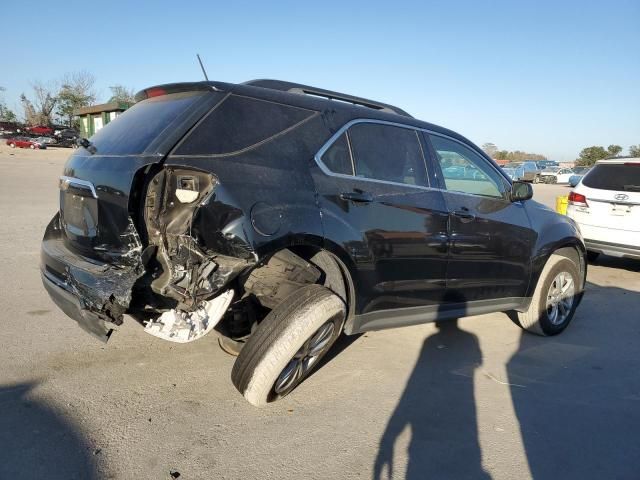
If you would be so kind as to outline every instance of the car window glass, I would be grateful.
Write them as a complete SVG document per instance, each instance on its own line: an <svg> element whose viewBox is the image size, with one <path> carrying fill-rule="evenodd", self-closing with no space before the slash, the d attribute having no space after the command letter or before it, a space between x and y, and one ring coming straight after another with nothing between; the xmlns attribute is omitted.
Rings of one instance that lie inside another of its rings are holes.
<svg viewBox="0 0 640 480"><path fill-rule="evenodd" d="M640 163L629 163L625 164L596 164L582 180L582 184L590 188L607 190L640 192Z"/></svg>
<svg viewBox="0 0 640 480"><path fill-rule="evenodd" d="M430 139L435 150L440 165L447 190L477 195L496 197L504 197L504 183L497 172L488 165L487 161L474 151L455 141L435 135L429 135Z"/></svg>
<svg viewBox="0 0 640 480"><path fill-rule="evenodd" d="M351 143L356 176L366 178L413 185L426 186L425 165L418 134L414 129L371 123L360 123L351 127L348 132Z"/></svg>
<svg viewBox="0 0 640 480"><path fill-rule="evenodd" d="M314 112L310 110L260 99L231 95L206 116L178 149L176 154L206 154L210 155L234 153L256 145L281 133L310 117Z"/></svg>
<svg viewBox="0 0 640 480"><path fill-rule="evenodd" d="M347 175L353 175L353 171L350 153L346 133L343 133L330 147L323 155L321 160L326 167L332 172Z"/></svg>

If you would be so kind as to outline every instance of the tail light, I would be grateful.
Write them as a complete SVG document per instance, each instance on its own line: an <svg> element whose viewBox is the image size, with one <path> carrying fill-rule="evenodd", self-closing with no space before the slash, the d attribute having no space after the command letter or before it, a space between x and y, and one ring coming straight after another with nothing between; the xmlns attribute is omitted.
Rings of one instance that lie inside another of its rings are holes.
<svg viewBox="0 0 640 480"><path fill-rule="evenodd" d="M572 190L569 194L568 199L568 203L572 205L577 206L588 207L587 200L585 196L579 193L577 193L573 191Z"/></svg>

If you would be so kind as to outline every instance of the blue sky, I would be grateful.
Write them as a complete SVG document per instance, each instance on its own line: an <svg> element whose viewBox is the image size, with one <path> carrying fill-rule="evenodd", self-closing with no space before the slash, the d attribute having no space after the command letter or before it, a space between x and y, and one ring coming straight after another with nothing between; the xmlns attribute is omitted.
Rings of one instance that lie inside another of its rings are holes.
<svg viewBox="0 0 640 480"><path fill-rule="evenodd" d="M419 118L451 128L480 144L490 141L502 148L537 152L559 160L573 160L584 146L616 143L625 147L640 143L640 1L486 1L432 2L372 1L272 2L159 1L151 2L31 2L26 18L24 5L13 1L1 7L5 60L0 71L0 84L8 90L2 95L9 106L19 110L19 93L29 91L31 81L55 79L70 71L86 69L97 77L101 100L108 99L110 85L121 84L138 89L160 83L202 79L194 53L201 53L211 79L234 82L257 78L280 78L358 95L396 104Z"/></svg>

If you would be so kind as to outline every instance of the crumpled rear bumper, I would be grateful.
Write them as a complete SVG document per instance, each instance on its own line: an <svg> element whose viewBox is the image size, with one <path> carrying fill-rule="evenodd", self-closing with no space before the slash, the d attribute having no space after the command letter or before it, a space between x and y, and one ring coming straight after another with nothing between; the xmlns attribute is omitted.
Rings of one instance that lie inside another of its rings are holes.
<svg viewBox="0 0 640 480"><path fill-rule="evenodd" d="M57 214L47 227L41 248L41 277L45 288L56 305L68 316L76 321L85 331L106 342L116 325L120 325L131 300L131 290L135 282L142 274L139 268L129 265L116 265L82 257L65 246L63 234L60 228L59 218Z"/></svg>

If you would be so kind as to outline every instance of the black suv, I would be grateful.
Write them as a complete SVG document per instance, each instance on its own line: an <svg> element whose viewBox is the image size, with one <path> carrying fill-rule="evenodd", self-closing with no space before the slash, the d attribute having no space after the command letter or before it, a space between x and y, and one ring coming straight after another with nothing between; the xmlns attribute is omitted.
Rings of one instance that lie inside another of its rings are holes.
<svg viewBox="0 0 640 480"><path fill-rule="evenodd" d="M60 208L46 230L42 246L42 279L53 301L85 330L106 341L126 312L149 333L169 341L192 342L216 328L222 348L238 355L231 376L236 388L255 406L286 396L308 375L342 332L349 334L492 312L508 312L518 325L540 335L556 335L568 325L581 298L586 276L585 247L574 222L533 201L531 185L512 181L476 146L455 132L417 120L394 106L308 86L272 80L258 80L240 84L206 82L163 85L139 92L134 106L98 132L68 159L60 180Z"/></svg>

